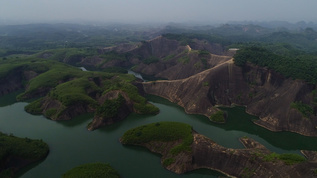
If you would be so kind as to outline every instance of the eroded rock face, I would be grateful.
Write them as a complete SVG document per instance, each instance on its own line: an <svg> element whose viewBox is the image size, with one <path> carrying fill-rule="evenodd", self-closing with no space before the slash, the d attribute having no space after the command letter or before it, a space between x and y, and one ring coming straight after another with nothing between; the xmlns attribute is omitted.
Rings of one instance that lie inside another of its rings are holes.
<svg viewBox="0 0 317 178"><path fill-rule="evenodd" d="M287 79L271 70L255 66L250 64L243 68L234 65L233 60L230 60L192 76L181 80L172 80L149 82L143 83L145 92L151 94L160 96L169 100L185 108L185 112L193 114L201 114L210 117L217 109L213 106L218 105L230 106L233 104L243 105L247 106L246 112L261 117L255 123L270 130L277 131L287 131L296 132L304 135L313 136L317 136L317 117L312 113L308 119L296 109L291 107L291 103L298 101L305 103L313 103L312 90L317 86L312 86L302 81L297 80Z"/></svg>

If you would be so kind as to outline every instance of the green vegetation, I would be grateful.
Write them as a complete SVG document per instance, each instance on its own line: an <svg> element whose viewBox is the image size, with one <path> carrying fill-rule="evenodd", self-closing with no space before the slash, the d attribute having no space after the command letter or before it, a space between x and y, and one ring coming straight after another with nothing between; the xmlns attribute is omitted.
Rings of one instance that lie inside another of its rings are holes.
<svg viewBox="0 0 317 178"><path fill-rule="evenodd" d="M203 86L209 86L209 82L203 82Z"/></svg>
<svg viewBox="0 0 317 178"><path fill-rule="evenodd" d="M38 57L53 60L75 65L83 58L96 55L98 54L97 50L93 48L60 48L56 49L52 49L43 51L36 55Z"/></svg>
<svg viewBox="0 0 317 178"><path fill-rule="evenodd" d="M163 58L163 61L167 61L175 57L177 55L173 54L171 54Z"/></svg>
<svg viewBox="0 0 317 178"><path fill-rule="evenodd" d="M141 114L154 114L159 112L158 108L151 104L147 103L147 100L143 97L139 95L138 90L135 86L131 84L135 79L134 75L120 74L112 74L97 72L87 72L79 71L82 75L81 77L75 78L69 81L59 84L55 87L51 89L47 96L51 98L60 102L63 107L55 108L50 109L44 113L46 117L53 118L58 117L60 113L64 110L70 107L78 105L83 105L92 108L96 108L96 114L105 117L113 117L117 114L118 108L124 103L122 95L118 100L108 100L101 106L98 105L96 100L93 96L99 95L103 95L111 91L118 90L122 91L128 94L129 98L133 101L134 110ZM42 112L41 105L41 99L35 101L31 103L25 107L26 111L36 114L40 114Z"/></svg>
<svg viewBox="0 0 317 178"><path fill-rule="evenodd" d="M89 164L84 164L74 168L66 172L62 177L65 178L118 178L120 177L119 173L108 164L100 163L87 163Z"/></svg>
<svg viewBox="0 0 317 178"><path fill-rule="evenodd" d="M101 89L93 82L95 81L90 81L88 77L84 77L80 78L77 78L73 80L60 84L53 88L49 94L49 96L61 102L62 102L63 105L67 107L78 104L87 104L92 106L96 104L97 104L95 100L87 94L88 89L89 90L99 92L97 91L101 92Z"/></svg>
<svg viewBox="0 0 317 178"><path fill-rule="evenodd" d="M124 74L129 72L125 69L121 67L108 67L102 70L103 72L112 73L124 73Z"/></svg>
<svg viewBox="0 0 317 178"><path fill-rule="evenodd" d="M207 59L206 58L202 58L200 59L204 67L204 69L207 69L208 64L207 63Z"/></svg>
<svg viewBox="0 0 317 178"><path fill-rule="evenodd" d="M36 60L29 58L23 59L9 58L6 60L0 60L0 79L3 78L8 75L13 75L16 71L21 69L28 70L32 68L33 71L40 73L44 72L48 70L50 65L50 62L45 61L41 60Z"/></svg>
<svg viewBox="0 0 317 178"><path fill-rule="evenodd" d="M201 33L198 32L194 33L189 33L175 34L169 33L161 35L166 38L176 40L180 42L180 44L184 46L189 45L193 43L193 39L204 40L205 40L211 43L219 43L223 45L227 45L229 44L229 40L219 35L211 34L206 34L203 32Z"/></svg>
<svg viewBox="0 0 317 178"><path fill-rule="evenodd" d="M120 74L117 78L111 81L109 81L105 82L105 85L104 94L110 91L119 90L120 90L126 93L133 102L133 106L136 112L140 114L157 114L159 111L159 109L153 105L149 103L148 104L146 99L140 95L139 95L137 87L131 84L130 82L134 81L135 77L132 75L126 75Z"/></svg>
<svg viewBox="0 0 317 178"><path fill-rule="evenodd" d="M135 102L134 107L138 113L143 114L155 114L159 113L159 109L150 103L146 103L142 102L143 103L136 103Z"/></svg>
<svg viewBox="0 0 317 178"><path fill-rule="evenodd" d="M108 52L100 55L100 57L106 59L108 61L114 60L118 60L125 61L126 59L126 58L125 54L121 54L114 51L110 51L112 52Z"/></svg>
<svg viewBox="0 0 317 178"><path fill-rule="evenodd" d="M117 116L119 109L125 102L125 100L124 98L120 93L117 99L109 100L107 100L97 109L96 114L97 115L107 118L112 118L116 116Z"/></svg>
<svg viewBox="0 0 317 178"><path fill-rule="evenodd" d="M313 101L313 102L317 102L317 90L316 89L312 91Z"/></svg>
<svg viewBox="0 0 317 178"><path fill-rule="evenodd" d="M173 158L168 158L163 161L163 166L166 167L174 163L175 161L175 159Z"/></svg>
<svg viewBox="0 0 317 178"><path fill-rule="evenodd" d="M60 72L66 73L68 68L70 74L74 70L78 71L78 68L73 68L64 64L55 62L56 61L50 61L33 58L24 58L22 59L9 59L4 61L0 61L0 79L5 77L14 75L23 79L22 84L28 85L28 91L20 95L19 99L27 99L27 94L34 92L39 89L43 89L52 87L60 81L62 81L65 76L61 75L56 75ZM29 72L33 75L38 75L36 78L30 81L25 80L22 72ZM51 69L54 67L56 69Z"/></svg>
<svg viewBox="0 0 317 178"><path fill-rule="evenodd" d="M152 30L147 27L139 25L137 26L132 25L124 26L119 25L95 26L84 25L68 24L31 24L27 25L19 25L15 26L11 25L7 26L2 26L0 30L0 34L10 34L6 36L1 36L0 44L0 48L7 49L8 51L6 55L19 53L22 54L49 49L66 48L85 48L98 47L113 46L118 44L127 43L138 42L142 40L148 40L148 36L144 31ZM119 27L120 31L112 30Z"/></svg>
<svg viewBox="0 0 317 178"><path fill-rule="evenodd" d="M159 62L159 58L154 56L151 56L147 58L142 61L144 64L148 64L155 63Z"/></svg>
<svg viewBox="0 0 317 178"><path fill-rule="evenodd" d="M27 138L19 138L11 135L7 135L2 133L0 133L0 159L2 164L0 166L0 177L13 177L14 173L15 172L17 168L20 169L22 164L23 166L25 161L30 163L41 160L41 159L45 158L48 153L49 149L47 144L40 140L34 140ZM17 160L21 159L21 162L18 161L12 164L12 163L7 164L7 161L11 159L9 158L18 158Z"/></svg>
<svg viewBox="0 0 317 178"><path fill-rule="evenodd" d="M147 103L147 100L139 94L137 87L132 84L136 79L133 75L125 74L100 72L84 71L72 66L56 61L57 59L52 60L48 59L40 59L34 56L39 56L38 54L30 57L19 59L11 58L4 61L0 61L0 78L4 78L12 75L17 76L23 79L22 84L26 86L26 90L17 96L17 100L25 100L39 97L43 97L30 103L25 108L26 111L33 114L43 114L47 117L53 119L57 119L63 112L71 107L78 106L80 105L93 110L98 110L98 105L96 99L97 96L103 95L110 91L117 90L125 92L133 102L134 109L137 113L144 114L155 114L159 112L158 108L151 104ZM52 101L54 100L59 103L53 108L43 108L42 104L49 100ZM25 78L26 72L34 76L30 81ZM46 51L45 54L49 54ZM56 57L51 57L52 59Z"/></svg>
<svg viewBox="0 0 317 178"><path fill-rule="evenodd" d="M280 154L278 158L284 162L285 164L290 165L291 165L299 163L306 161L306 159L302 156L295 154Z"/></svg>
<svg viewBox="0 0 317 178"><path fill-rule="evenodd" d="M223 123L225 122L224 112L220 110L221 111L217 111L215 114L211 115L209 119L214 122Z"/></svg>
<svg viewBox="0 0 317 178"><path fill-rule="evenodd" d="M317 90L316 89L312 91L312 95L313 99L312 103L313 107L313 114L316 115L317 115Z"/></svg>
<svg viewBox="0 0 317 178"><path fill-rule="evenodd" d="M178 63L179 62L183 64L188 64L190 60L190 58L187 54L186 56L184 56L178 59Z"/></svg>
<svg viewBox="0 0 317 178"><path fill-rule="evenodd" d="M104 59L101 63L96 66L98 68L102 68L103 65L110 61L125 61L127 60L127 56L125 54L121 54L114 51L110 51L112 52L101 53L100 55L95 54L95 56L99 56L99 58L103 58Z"/></svg>
<svg viewBox="0 0 317 178"><path fill-rule="evenodd" d="M241 176L243 177L241 178L248 178L252 177L253 173L254 175L255 170L253 169L251 169L247 167L245 168L244 168Z"/></svg>
<svg viewBox="0 0 317 178"><path fill-rule="evenodd" d="M266 154L256 153L256 156L258 156L264 160L264 161L273 162L277 161L278 160L282 161L287 165L291 165L301 163L307 160L302 156L295 154L287 154L289 153L284 154L280 154L274 153Z"/></svg>
<svg viewBox="0 0 317 178"><path fill-rule="evenodd" d="M32 102L26 106L25 105L25 110L28 112L33 114L38 115L42 114L42 109L41 109L43 98L39 98L41 99L38 99Z"/></svg>
<svg viewBox="0 0 317 178"><path fill-rule="evenodd" d="M182 46L185 46L191 43L192 43L192 39L189 36L185 35L173 34L170 33L166 34L161 35L166 38L175 40L179 41Z"/></svg>
<svg viewBox="0 0 317 178"><path fill-rule="evenodd" d="M123 144L140 144L147 143L153 141L159 141L168 142L172 141L188 139L188 140L192 140L192 130L191 126L188 125L183 123L171 122L157 122L159 123L154 123L146 125L141 126L127 131L122 137L121 140Z"/></svg>
<svg viewBox="0 0 317 178"><path fill-rule="evenodd" d="M30 59L23 63L20 63L20 68L15 68L20 70L16 72L27 71L32 71L38 74L37 76L29 81L25 81L27 86L27 90L23 93L22 93L16 98L19 100L29 99L29 96L40 91L48 91L59 84L73 79L85 75L80 69L61 63L53 61L37 59ZM9 65L13 65L10 60L7 64ZM8 72L5 74L8 75Z"/></svg>
<svg viewBox="0 0 317 178"><path fill-rule="evenodd" d="M205 50L199 50L198 53L200 57L205 56L209 56L210 55L209 51Z"/></svg>
<svg viewBox="0 0 317 178"><path fill-rule="evenodd" d="M154 123L138 127L127 131L121 138L121 142L124 144L140 145L141 144L158 141L162 142L181 141L181 143L171 148L167 157L163 162L163 166L167 166L175 162L175 156L182 152L191 152L191 145L193 141L192 130L191 126L183 123L171 122L157 122L159 123Z"/></svg>
<svg viewBox="0 0 317 178"><path fill-rule="evenodd" d="M315 61L317 60L317 56L312 55L308 54L295 55L290 53L281 55L276 54L273 52L263 47L255 46L250 47L246 47L241 49L237 51L236 55L234 57L235 64L239 66L245 66L246 62L250 62L257 65L270 68L271 69L282 74L286 77L290 77L296 79L302 79L308 82L315 84L317 83L317 64Z"/></svg>
<svg viewBox="0 0 317 178"><path fill-rule="evenodd" d="M201 68L201 63L200 62L196 62L194 65L194 67L196 70Z"/></svg>
<svg viewBox="0 0 317 178"><path fill-rule="evenodd" d="M1 145L0 156L1 160L9 156L17 156L22 158L31 160L40 159L44 157L45 157L48 152L48 145L42 141L40 140L32 140L28 138L19 138L11 135L7 135L2 133L0 133Z"/></svg>
<svg viewBox="0 0 317 178"><path fill-rule="evenodd" d="M25 26L26 30L22 32L15 27L5 27L0 30L7 28L14 35L8 36L1 36L0 45L0 79L4 79L9 76L17 75L22 79L22 83L26 90L16 98L20 100L42 97L26 106L25 110L34 114L43 114L49 118L57 118L61 112L78 104L83 105L103 117L115 117L125 101L121 94L117 99L107 100L99 107L97 99L109 92L117 90L126 94L131 100L133 104L133 110L141 114L159 113L158 108L147 102L145 98L140 95L137 87L132 84L135 80L135 76L120 74L127 71L120 67L113 67L102 69L109 61L127 62L131 54L122 54L115 52L104 52L104 47L125 43L131 43L146 39L145 33L136 33L137 29L115 31L113 27L89 27L60 24L55 30L49 25ZM223 49L232 46L240 48L235 55L235 64L244 67L248 62L271 69L293 79L301 79L313 84L317 83L316 43L317 33L312 29L306 29L297 33L281 31L277 32L266 32L260 35L242 32L236 33L240 28L226 25L217 29L206 29L194 32L190 30L176 34L169 33L162 36L176 40L182 45L190 45L194 46L197 40L203 40L205 44L219 44ZM141 144L155 141L162 142L176 141L180 143L170 149L167 157L163 162L164 167L174 163L177 155L191 152L192 136L192 128L188 125L179 123L161 122L143 126L127 131L122 138L122 142L126 144ZM21 139L1 134L0 155L2 159L12 155L29 159L42 158L47 152L47 145L40 141L34 141L27 138ZM67 172L64 177L96 177L100 174L115 174L108 164L105 168L100 162L81 166L70 171L70 176ZM201 59L193 66L197 69L207 68L207 56L210 52L203 50L192 50L190 54L187 50L179 54L170 54L161 60L168 61L173 58L184 64L189 64L191 55L197 55ZM282 160L286 164L294 164L305 161L302 156L290 154L280 154L273 153L268 155L258 155L266 161ZM312 92L313 98L313 104L305 104L301 102L295 102L291 104L292 108L296 109L306 117L317 112L317 94L316 90ZM81 60L87 58L103 60L94 67L98 68L104 72L84 72L75 67L64 64L79 65ZM210 120L216 122L225 122L224 111L219 111L210 116ZM43 103L49 99L57 102L58 107L43 110ZM158 63L160 59L154 56L140 59L146 64ZM34 29L50 29L35 35ZM244 170L245 175L250 175L254 171L248 168ZM9 169L0 173L0 178L4 174L11 174ZM209 82L204 82L202 86L209 86ZM254 97L254 93L249 93L250 98ZM253 30L259 28L252 26Z"/></svg>
<svg viewBox="0 0 317 178"><path fill-rule="evenodd" d="M306 161L306 159L302 156L295 154L282 154L272 153L264 156L264 160L267 161L273 162L277 160L280 160L284 162L285 164L290 165L296 164L299 163Z"/></svg>
<svg viewBox="0 0 317 178"><path fill-rule="evenodd" d="M311 114L312 116L313 112L313 108L310 105L302 103L303 102L294 102L292 103L291 104L291 108L297 109L300 113L301 112L304 117L309 118Z"/></svg>
<svg viewBox="0 0 317 178"><path fill-rule="evenodd" d="M48 109L44 114L46 117L51 118L53 117L51 116L53 116L59 111L57 109L51 108L53 109Z"/></svg>
<svg viewBox="0 0 317 178"><path fill-rule="evenodd" d="M188 30L175 28L171 27L163 36L169 39L177 40L184 45L194 45L195 43L194 39L203 40L212 44L221 44L223 48L239 48L235 56L235 63L240 66L244 66L248 62L264 67L267 67L287 77L290 77L294 79L301 79L313 84L317 84L317 57L316 55L317 43L316 39L317 33L313 28L307 28L299 32L279 31L278 32L255 25L227 25L216 28L211 28L207 30ZM201 50L198 53L203 60L208 53L209 52ZM246 26L249 31L245 33ZM183 62L187 60L181 60L178 62ZM206 66L204 61L202 61L205 67ZM197 69L198 64L194 65Z"/></svg>

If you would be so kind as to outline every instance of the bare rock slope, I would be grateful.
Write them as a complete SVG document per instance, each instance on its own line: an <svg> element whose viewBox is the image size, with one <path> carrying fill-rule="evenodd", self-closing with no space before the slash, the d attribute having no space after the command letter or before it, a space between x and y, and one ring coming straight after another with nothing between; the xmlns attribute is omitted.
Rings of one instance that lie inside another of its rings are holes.
<svg viewBox="0 0 317 178"><path fill-rule="evenodd" d="M306 116L297 109L291 106L295 101L306 104L313 103L313 97L312 90L317 87L298 80L287 79L271 70L259 67L249 64L243 68L236 66L232 59L197 74L184 79L174 80L165 80L142 83L146 93L160 96L169 100L185 108L186 112L192 114L201 114L209 117L217 111L216 105L221 105L230 106L234 104L243 105L247 106L246 112L261 117L255 123L268 129L274 131L287 131L296 132L304 135L313 136L317 136L317 117L313 114Z"/></svg>

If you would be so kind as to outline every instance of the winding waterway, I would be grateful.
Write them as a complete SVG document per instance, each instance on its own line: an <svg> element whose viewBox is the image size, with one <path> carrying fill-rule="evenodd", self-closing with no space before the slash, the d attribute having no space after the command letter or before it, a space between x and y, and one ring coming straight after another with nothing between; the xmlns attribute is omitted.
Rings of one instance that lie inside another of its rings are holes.
<svg viewBox="0 0 317 178"><path fill-rule="evenodd" d="M85 115L69 121L58 122L49 120L41 116L30 115L24 111L24 106L28 104L24 102L15 103L13 94L0 98L0 131L6 133L11 133L20 137L27 137L35 139L41 139L49 144L50 152L47 158L40 163L28 168L21 176L26 178L43 177L59 177L68 170L81 164L96 162L105 162L117 169L122 177L217 177L219 174L209 170L201 170L182 175L178 175L164 169L160 163L160 156L152 153L143 148L132 146L123 146L119 143L119 139L126 130L145 124L162 121L172 121L183 122L192 125L194 130L209 137L218 143L226 147L237 148L243 148L242 144L237 139L244 136L250 137L260 142L272 151L280 153L299 153L300 149L317 150L317 138L303 136L293 133L285 132L273 133L252 123L251 120L256 118L245 113L243 107L227 108L223 109L228 113L228 124L212 124L205 116L191 115L185 114L184 109L162 98L151 96L148 99L160 109L160 113L154 116L131 114L128 118L123 121L91 132L86 129L87 124L92 120L92 115Z"/></svg>

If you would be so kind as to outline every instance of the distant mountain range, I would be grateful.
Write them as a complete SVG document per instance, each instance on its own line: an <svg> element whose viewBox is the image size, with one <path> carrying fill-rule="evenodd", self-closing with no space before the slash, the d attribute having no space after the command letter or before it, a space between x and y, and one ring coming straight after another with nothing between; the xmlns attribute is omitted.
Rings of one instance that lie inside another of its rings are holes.
<svg viewBox="0 0 317 178"><path fill-rule="evenodd" d="M200 22L199 23L195 22L179 23L174 22L166 23L139 23L137 24L142 26L145 25L150 25L154 27L169 25L173 26L186 27L191 27L196 26L203 27L201 26L210 27L212 26L215 27L221 26L225 24L238 25L251 25L249 24L261 26L266 28L275 29L285 29L294 31L295 30L304 29L309 27L315 29L316 31L317 27L317 22L307 21L303 20L295 23L293 23L286 21L230 21L221 23L217 22L213 23L207 22L206 23ZM94 25L101 26L112 26L115 24L127 25L129 24L118 22L109 22L87 21L82 21L78 20L72 21L53 21L45 22L29 21L13 20L9 20L1 18L0 19L0 26L9 25L33 24L45 23L52 24L58 24L62 23L69 24Z"/></svg>
<svg viewBox="0 0 317 178"><path fill-rule="evenodd" d="M277 29L281 28L291 30L298 30L308 28L312 28L317 29L317 23L315 22L310 22L300 21L296 23L292 23L285 21L230 21L232 22L228 22L228 24L242 24L244 25L249 24L258 25L264 27L273 29Z"/></svg>

